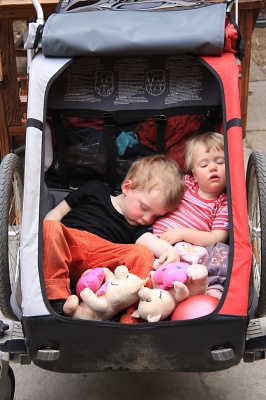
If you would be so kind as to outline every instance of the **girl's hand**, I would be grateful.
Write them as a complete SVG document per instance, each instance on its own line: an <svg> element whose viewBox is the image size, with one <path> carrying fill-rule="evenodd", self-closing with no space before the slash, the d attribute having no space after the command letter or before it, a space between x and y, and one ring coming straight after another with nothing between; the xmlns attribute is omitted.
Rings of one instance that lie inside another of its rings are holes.
<svg viewBox="0 0 266 400"><path fill-rule="evenodd" d="M173 245L177 243L178 242L184 241L183 236L183 229L181 228L177 229L168 229L161 235L160 239L164 240L170 244Z"/></svg>

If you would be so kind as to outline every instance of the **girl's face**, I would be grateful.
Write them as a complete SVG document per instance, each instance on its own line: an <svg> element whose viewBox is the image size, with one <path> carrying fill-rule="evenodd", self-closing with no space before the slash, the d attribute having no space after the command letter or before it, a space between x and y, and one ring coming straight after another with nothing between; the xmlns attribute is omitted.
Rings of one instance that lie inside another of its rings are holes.
<svg viewBox="0 0 266 400"><path fill-rule="evenodd" d="M164 200L162 192L158 189L154 188L150 192L142 191L136 191L131 189L132 184L130 180L123 183L122 190L123 200L120 205L122 213L130 225L150 225L154 222L157 217L165 215L169 210L167 210L163 203Z"/></svg>
<svg viewBox="0 0 266 400"><path fill-rule="evenodd" d="M193 167L192 172L195 180L198 184L199 188L199 195L206 199L213 199L219 197L219 195L225 192L226 184L225 162L224 153L222 150L218 150L211 149L207 152L204 145L198 144L194 150L193 155Z"/></svg>

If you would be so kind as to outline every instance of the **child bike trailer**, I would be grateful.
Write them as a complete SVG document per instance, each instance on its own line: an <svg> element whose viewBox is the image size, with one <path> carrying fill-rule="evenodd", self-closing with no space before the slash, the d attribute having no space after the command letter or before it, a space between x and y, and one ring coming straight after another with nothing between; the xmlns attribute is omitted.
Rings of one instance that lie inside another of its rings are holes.
<svg viewBox="0 0 266 400"><path fill-rule="evenodd" d="M263 269L265 222L266 158L261 152L254 152L249 159L246 183L243 154L239 91L239 66L243 49L240 32L231 15L231 4L194 1L159 0L127 1L106 1L64 0L59 2L57 9L45 22L40 4L34 0L38 20L30 25L25 45L34 56L30 64L25 159L12 153L5 156L0 165L0 243L0 306L3 317L1 325L0 392L6 400L14 397L15 379L10 363L34 364L49 371L77 373L112 371L164 371L203 372L224 370L236 365L242 360L249 362L264 357L266 338L260 330L266 311L266 275ZM88 321L57 314L50 305L45 292L42 264L42 225L44 216L58 201L85 181L96 178L107 181L117 190L128 168L137 157L156 152L168 154L182 165L183 144L193 135L208 130L220 130L225 140L226 175L229 215L229 241L228 272L222 297L215 308L204 315L182 320L166 320L152 323L124 324L117 321ZM118 153L117 139L122 132L131 132L138 143Z"/></svg>

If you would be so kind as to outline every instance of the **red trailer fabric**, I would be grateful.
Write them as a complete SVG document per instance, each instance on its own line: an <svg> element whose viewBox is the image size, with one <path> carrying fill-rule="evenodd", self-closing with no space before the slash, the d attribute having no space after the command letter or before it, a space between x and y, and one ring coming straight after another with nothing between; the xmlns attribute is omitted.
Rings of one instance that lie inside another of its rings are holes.
<svg viewBox="0 0 266 400"><path fill-rule="evenodd" d="M220 77L223 87L225 103L226 121L229 127L227 130L227 136L229 167L230 193L232 208L232 224L231 228L233 243L230 242L230 248L233 253L233 263L229 286L227 295L219 313L221 314L240 315L247 315L249 284L252 253L249 239L248 220L246 197L245 175L243 149L242 136L242 129L237 123L241 118L239 93L238 68L234 55L229 53L225 53L220 57L202 57L202 59L214 69Z"/></svg>

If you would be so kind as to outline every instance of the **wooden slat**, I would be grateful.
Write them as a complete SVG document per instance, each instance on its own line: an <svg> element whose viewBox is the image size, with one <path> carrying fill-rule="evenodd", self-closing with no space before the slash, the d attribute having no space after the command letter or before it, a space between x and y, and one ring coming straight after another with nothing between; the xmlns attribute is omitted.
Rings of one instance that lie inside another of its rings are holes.
<svg viewBox="0 0 266 400"><path fill-rule="evenodd" d="M5 105L3 87L4 81L4 77L2 68L2 64L1 53L0 56L0 159L4 159L3 158L9 151L9 137L7 124L5 112Z"/></svg>
<svg viewBox="0 0 266 400"><path fill-rule="evenodd" d="M17 71L16 64L14 58L14 50L15 52L13 33L13 28L12 21L8 19L0 19L0 52L2 63L2 71L4 78L4 88L2 89L5 100L5 105L7 125L9 126L14 125L20 125L21 123L20 103L19 98L19 88L17 78Z"/></svg>
<svg viewBox="0 0 266 400"><path fill-rule="evenodd" d="M0 138L0 156L2 160L4 156L9 153L9 135L5 117L5 106L3 93L1 89L0 90L0 117L1 115L0 122L0 127L1 131Z"/></svg>
<svg viewBox="0 0 266 400"><path fill-rule="evenodd" d="M9 127L8 132L9 130L9 136L16 136L25 135L26 133L26 121L24 120L22 120L20 126L17 126Z"/></svg>
<svg viewBox="0 0 266 400"><path fill-rule="evenodd" d="M241 12L239 15L239 26L244 39L245 47L245 55L241 63L241 109L242 125L243 137L247 136L246 135L247 119L248 109L248 95L249 91L250 69L251 54L252 44L252 35L255 25L257 19L261 8L253 9L248 8L245 12Z"/></svg>
<svg viewBox="0 0 266 400"><path fill-rule="evenodd" d="M0 0L0 18L23 19L27 20L31 17L36 18L36 12L31 0ZM41 0L40 3L43 9L44 14L48 15L52 14L55 10L59 0Z"/></svg>

